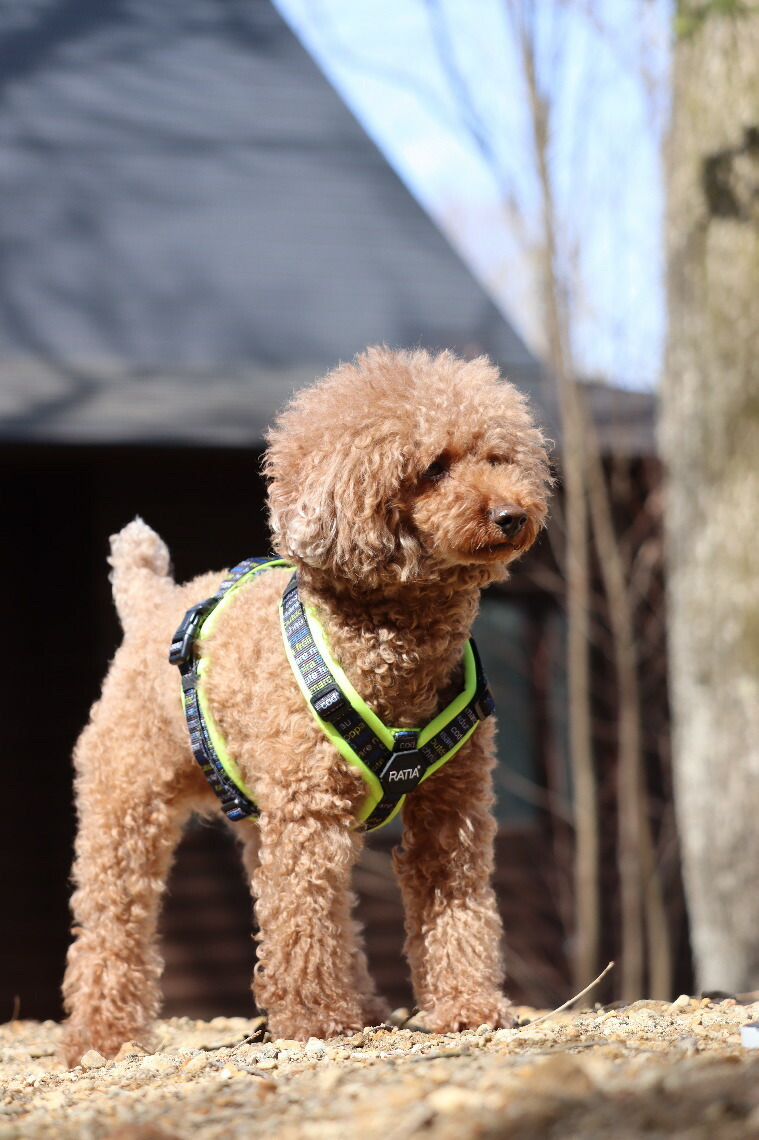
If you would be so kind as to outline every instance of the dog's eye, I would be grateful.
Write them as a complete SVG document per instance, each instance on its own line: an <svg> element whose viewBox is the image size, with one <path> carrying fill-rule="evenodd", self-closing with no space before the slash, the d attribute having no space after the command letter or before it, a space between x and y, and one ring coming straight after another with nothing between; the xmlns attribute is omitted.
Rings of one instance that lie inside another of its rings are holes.
<svg viewBox="0 0 759 1140"><path fill-rule="evenodd" d="M422 478L433 480L439 479L446 471L446 465L442 458L434 461L426 468L422 474Z"/></svg>
<svg viewBox="0 0 759 1140"><path fill-rule="evenodd" d="M508 456L492 454L488 456L488 461L491 466L497 466L510 464L511 460Z"/></svg>

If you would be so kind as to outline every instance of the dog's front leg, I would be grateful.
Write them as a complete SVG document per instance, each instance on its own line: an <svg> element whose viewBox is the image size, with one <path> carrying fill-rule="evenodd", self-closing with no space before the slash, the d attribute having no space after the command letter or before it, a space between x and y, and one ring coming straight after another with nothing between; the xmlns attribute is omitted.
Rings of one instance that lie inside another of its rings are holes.
<svg viewBox="0 0 759 1140"><path fill-rule="evenodd" d="M360 996L355 987L355 932L350 913L352 898L349 890L351 869L357 857L360 841L353 829L354 817L344 799L311 789L308 805L292 799L261 812L259 864L252 880L260 935L254 986L256 1003L268 1013L269 1030L274 1038L306 1039L310 1036L324 1038L358 1030L364 1025Z"/></svg>
<svg viewBox="0 0 759 1140"><path fill-rule="evenodd" d="M500 943L503 930L490 880L493 864L493 844L496 827L491 811L493 800L491 777L493 728L482 724L456 757L409 796L403 810L404 829L403 846L393 854L405 905L407 937L405 950L409 961L415 997L429 1028L441 1032L475 1028L484 1023L496 1028L514 1023L502 990L504 974Z"/></svg>

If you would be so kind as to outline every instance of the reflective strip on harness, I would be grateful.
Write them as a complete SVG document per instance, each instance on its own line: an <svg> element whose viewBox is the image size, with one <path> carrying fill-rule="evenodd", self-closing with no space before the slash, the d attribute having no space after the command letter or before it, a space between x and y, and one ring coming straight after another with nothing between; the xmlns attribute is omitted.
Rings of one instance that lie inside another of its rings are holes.
<svg viewBox="0 0 759 1140"><path fill-rule="evenodd" d="M247 818L258 819L258 809L245 784L236 762L228 753L210 712L202 680L207 660L195 658L195 642L207 637L213 625L213 618L221 607L227 604L237 588L250 578L267 570L280 568L291 569L292 564L282 559L247 559L234 568L224 580L215 595L188 610L172 641L169 661L179 667L182 678L183 701L193 754L228 819L234 823Z"/></svg>
<svg viewBox="0 0 759 1140"><path fill-rule="evenodd" d="M409 793L447 762L470 737L479 723L493 712L494 706L473 638L466 644L463 659L465 688L455 699L423 729L391 729L385 726L358 694L337 662L331 657L324 632L313 610L306 611L299 600L296 577L294 573L280 602L280 616L286 653L296 680L314 718L345 760L360 771L369 792L357 815L367 831L380 827L394 818ZM183 700L193 754L229 820L258 819L258 809L234 759L230 757L212 718L202 680L207 661L195 657L195 643L207 637L218 613L242 584L265 570L293 567L285 559L247 559L232 570L214 596L188 610L173 639L169 659L182 673Z"/></svg>
<svg viewBox="0 0 759 1140"><path fill-rule="evenodd" d="M474 641L470 639L465 648L463 661L465 678L465 690L423 729L391 729L384 725L358 694L341 668L331 657L323 630L313 610L306 611L298 597L297 580L294 574L280 602L280 614L287 655L299 686L314 717L343 757L361 772L368 789L368 796L356 815L370 831L390 821L401 808L406 795L446 763L470 737L479 723L493 712L494 706Z"/></svg>

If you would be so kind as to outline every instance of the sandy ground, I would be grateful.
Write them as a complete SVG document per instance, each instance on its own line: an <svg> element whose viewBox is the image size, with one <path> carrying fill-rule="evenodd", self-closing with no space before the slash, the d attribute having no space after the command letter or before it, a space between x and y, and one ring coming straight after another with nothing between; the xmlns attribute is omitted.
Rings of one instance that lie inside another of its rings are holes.
<svg viewBox="0 0 759 1140"><path fill-rule="evenodd" d="M326 1042L248 1041L262 1033L261 1019L170 1020L158 1024L158 1051L150 1053L135 1044L124 1046L119 1060L106 1062L97 1054L87 1054L81 1066L68 1071L57 1055L60 1027L52 1022L15 1021L0 1027L0 1138L74 1138L78 1140L216 1140L268 1136L289 1140L441 1138L537 1138L679 1136L702 1140L759 1136L759 1051L741 1047L741 1025L759 1019L759 1004L681 998L672 1004L644 1000L629 1006L558 1014L536 1025L526 1023L541 1012L520 1006L518 1029L434 1035L410 1028L385 1027Z"/></svg>

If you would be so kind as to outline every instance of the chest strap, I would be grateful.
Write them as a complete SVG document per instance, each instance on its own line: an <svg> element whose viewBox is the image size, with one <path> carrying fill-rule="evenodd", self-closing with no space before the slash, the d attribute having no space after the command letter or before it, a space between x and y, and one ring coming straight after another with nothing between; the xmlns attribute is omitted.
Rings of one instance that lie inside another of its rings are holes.
<svg viewBox="0 0 759 1140"><path fill-rule="evenodd" d="M280 613L287 654L296 679L313 715L344 758L361 772L368 789L368 797L356 815L369 831L390 821L400 809L406 796L450 759L472 734L480 722L495 710L474 640L470 639L465 648L463 660L465 689L423 729L392 729L387 727L363 701L339 665L330 655L323 630L313 610L306 611L298 597L297 578L293 575L280 602Z"/></svg>
<svg viewBox="0 0 759 1140"><path fill-rule="evenodd" d="M448 761L472 734L479 723L493 712L494 706L474 641L469 639L463 657L465 689L423 729L392 729L385 726L360 697L337 662L331 657L321 625L312 610L306 611L298 597L297 578L293 574L280 602L280 616L286 653L297 682L314 718L345 760L359 770L367 786L367 797L356 815L367 831L388 823L401 808L406 795ZM185 711L193 753L230 821L259 817L258 809L233 759L228 754L212 718L202 682L208 658L195 658L194 644L210 633L213 614L245 581L269 569L292 567L283 559L249 559L235 567L214 596L189 609L172 642L169 660L180 667Z"/></svg>

